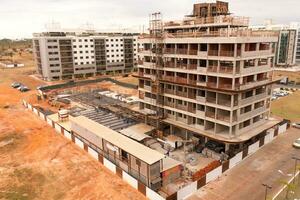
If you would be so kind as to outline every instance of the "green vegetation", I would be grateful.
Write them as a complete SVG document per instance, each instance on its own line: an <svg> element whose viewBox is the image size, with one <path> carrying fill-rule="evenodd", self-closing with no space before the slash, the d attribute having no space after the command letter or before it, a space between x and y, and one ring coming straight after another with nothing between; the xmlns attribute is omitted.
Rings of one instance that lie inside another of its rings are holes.
<svg viewBox="0 0 300 200"><path fill-rule="evenodd" d="M13 57L14 54L18 52L17 49L20 49L21 51L27 48L32 48L32 41L31 39L17 40L3 39L1 40L0 41L0 56L6 56Z"/></svg>
<svg viewBox="0 0 300 200"><path fill-rule="evenodd" d="M271 113L276 116L282 117L283 118L288 119L292 121L300 121L300 100L299 102L300 96L300 91L298 91L290 95L279 99L272 102L271 105Z"/></svg>

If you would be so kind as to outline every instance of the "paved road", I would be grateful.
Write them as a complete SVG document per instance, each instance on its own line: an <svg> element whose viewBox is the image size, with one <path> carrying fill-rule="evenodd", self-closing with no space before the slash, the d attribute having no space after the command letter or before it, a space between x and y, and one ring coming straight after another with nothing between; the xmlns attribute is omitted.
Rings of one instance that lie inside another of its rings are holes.
<svg viewBox="0 0 300 200"><path fill-rule="evenodd" d="M210 183L190 196L188 200L260 200L264 200L264 189L261 183L266 183L274 187L269 191L272 196L276 194L280 189L282 187L280 183L281 180L287 180L288 178L278 172L279 169L287 174L293 172L294 162L290 159L294 155L300 156L300 149L293 148L291 144L295 139L300 137L300 130L298 129L290 128L287 133L279 136L272 142L268 144L235 167L224 174L217 180Z"/></svg>
<svg viewBox="0 0 300 200"><path fill-rule="evenodd" d="M300 89L300 85L293 85L287 84L289 85L281 84L276 84L275 83L274 88L289 88Z"/></svg>

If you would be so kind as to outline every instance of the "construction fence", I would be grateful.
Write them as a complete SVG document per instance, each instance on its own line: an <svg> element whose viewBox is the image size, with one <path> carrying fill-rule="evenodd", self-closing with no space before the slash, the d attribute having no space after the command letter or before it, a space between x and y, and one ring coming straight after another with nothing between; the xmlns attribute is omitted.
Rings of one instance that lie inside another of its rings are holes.
<svg viewBox="0 0 300 200"><path fill-rule="evenodd" d="M78 82L72 81L60 84L45 86L40 88L41 91L45 91L57 89L68 88L82 86L89 84L97 83L105 81L108 81L116 84L120 86L125 87L132 89L137 89L138 87L138 86L133 84L121 82L112 78L106 77L105 78L101 78L92 80L76 81Z"/></svg>
<svg viewBox="0 0 300 200"><path fill-rule="evenodd" d="M268 130L267 129L267 134L258 141L256 143L252 144L237 154L229 160L222 163L222 165L211 171L202 177L198 180L191 183L183 187L179 190L173 194L166 197L161 195L155 191L145 185L124 171L119 167L113 163L100 152L93 146L88 142L62 127L57 123L53 121L37 107L35 107L23 100L23 104L28 110L33 112L40 118L46 122L55 129L57 133L62 135L73 142L79 147L87 152L94 158L110 170L121 178L148 198L152 200L181 200L186 198L208 183L217 179L225 172L230 169L239 164L243 160L273 140L279 135L284 133L290 126L290 122L287 120L283 120L278 124Z"/></svg>

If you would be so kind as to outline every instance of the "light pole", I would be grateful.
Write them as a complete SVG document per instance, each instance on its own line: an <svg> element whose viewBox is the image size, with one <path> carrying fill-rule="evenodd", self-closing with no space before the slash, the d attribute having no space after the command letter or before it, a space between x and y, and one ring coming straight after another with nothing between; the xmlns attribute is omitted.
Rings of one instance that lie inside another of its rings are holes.
<svg viewBox="0 0 300 200"><path fill-rule="evenodd" d="M300 161L300 158L299 158L295 156L293 156L292 159L295 160L294 174L293 183L294 185L295 183L296 176L297 166L297 162Z"/></svg>
<svg viewBox="0 0 300 200"><path fill-rule="evenodd" d="M265 188L265 200L267 200L267 197L268 189L272 189L272 187L267 184L262 184Z"/></svg>

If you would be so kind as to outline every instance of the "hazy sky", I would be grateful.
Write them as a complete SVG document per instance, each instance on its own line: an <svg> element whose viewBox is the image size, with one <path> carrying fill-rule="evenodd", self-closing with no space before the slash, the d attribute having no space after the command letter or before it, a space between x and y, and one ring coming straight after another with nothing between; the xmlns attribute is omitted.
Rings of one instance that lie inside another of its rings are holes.
<svg viewBox="0 0 300 200"><path fill-rule="evenodd" d="M87 23L93 24L96 29L102 30L110 28L113 29L122 29L129 28L139 30L140 27L148 24L148 14L153 12L162 11L164 20L173 19L180 19L186 14L191 14L193 3L204 2L211 2L211 0L118 0L0 0L0 38L16 38L31 37L33 32L43 31L46 23L54 21L60 23L63 28L77 28ZM230 4L230 11L236 15L241 16L247 16L251 17L251 24L262 24L265 19L272 19L277 23L288 23L291 21L300 21L300 0L227 0Z"/></svg>

